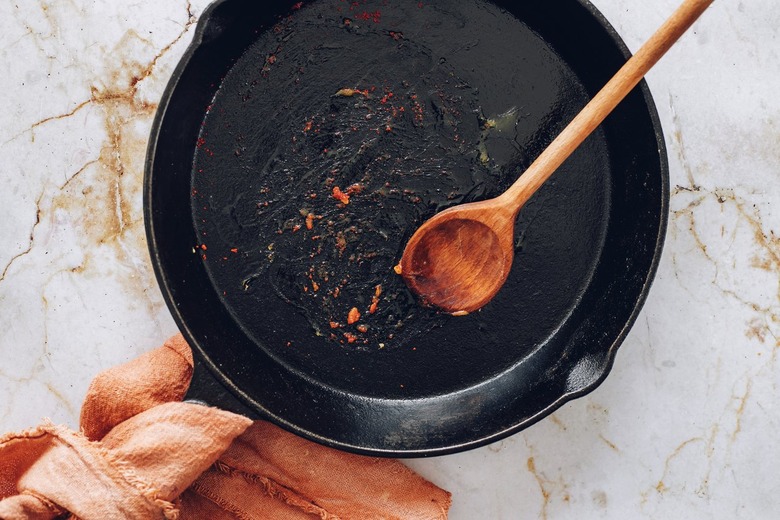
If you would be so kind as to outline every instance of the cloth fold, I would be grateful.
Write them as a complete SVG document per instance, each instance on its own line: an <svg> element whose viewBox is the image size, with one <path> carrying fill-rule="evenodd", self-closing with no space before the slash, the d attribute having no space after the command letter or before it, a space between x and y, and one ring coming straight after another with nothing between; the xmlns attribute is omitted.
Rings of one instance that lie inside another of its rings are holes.
<svg viewBox="0 0 780 520"><path fill-rule="evenodd" d="M189 387L193 372L194 363L190 347L181 335L177 335L165 342L163 346L140 356L130 362L106 370L95 377L91 383L81 409L80 422L81 431L91 440L99 440L118 424L144 411L164 403L179 401L183 399Z"/></svg>
<svg viewBox="0 0 780 520"><path fill-rule="evenodd" d="M206 519L221 520L372 519L423 520L446 519L451 495L419 476L398 461L348 454L307 441L271 424L202 405L182 402L192 377L193 363L191 349L180 335L153 351L99 374L91 384L81 410L81 433L46 422L25 432L0 437L0 520L75 518L86 520Z"/></svg>

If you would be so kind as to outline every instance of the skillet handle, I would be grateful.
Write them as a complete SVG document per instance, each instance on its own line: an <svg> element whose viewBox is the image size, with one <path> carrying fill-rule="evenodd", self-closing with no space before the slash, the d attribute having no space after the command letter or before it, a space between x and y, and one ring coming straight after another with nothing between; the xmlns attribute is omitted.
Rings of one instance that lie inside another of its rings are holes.
<svg viewBox="0 0 780 520"><path fill-rule="evenodd" d="M267 12L267 16L274 12L279 12L275 9L264 9L258 0L216 0L208 6L199 19L197 33L195 39L199 45L207 44L215 40L226 38L241 37L251 38L257 35L254 31L259 21L258 17ZM298 6L296 0L276 0L276 4L281 4L283 9L292 10ZM264 23L271 25L276 21L270 16Z"/></svg>
<svg viewBox="0 0 780 520"><path fill-rule="evenodd" d="M257 412L251 409L238 400L222 383L217 380L203 363L197 352L193 348L194 368L193 375L189 390L187 392L184 399L188 401L198 401L206 405L217 407L223 410L239 414L254 420L263 418Z"/></svg>
<svg viewBox="0 0 780 520"><path fill-rule="evenodd" d="M210 5L202 14L198 23L198 36L199 44L205 44L222 37L237 19L235 11L237 6L235 0L218 0Z"/></svg>

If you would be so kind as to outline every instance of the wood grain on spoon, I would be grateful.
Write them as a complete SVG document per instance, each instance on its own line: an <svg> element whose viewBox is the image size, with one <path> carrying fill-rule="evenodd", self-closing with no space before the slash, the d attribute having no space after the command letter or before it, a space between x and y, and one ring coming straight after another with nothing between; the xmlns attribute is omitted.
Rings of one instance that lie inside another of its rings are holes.
<svg viewBox="0 0 780 520"><path fill-rule="evenodd" d="M496 198L452 207L436 215L421 226L408 242L399 264L401 273L410 289L419 295L423 303L457 315L476 311L490 301L504 284L512 267L514 252L514 224L519 210L581 143L591 134L714 0L686 0L674 13L584 108L506 192Z"/></svg>

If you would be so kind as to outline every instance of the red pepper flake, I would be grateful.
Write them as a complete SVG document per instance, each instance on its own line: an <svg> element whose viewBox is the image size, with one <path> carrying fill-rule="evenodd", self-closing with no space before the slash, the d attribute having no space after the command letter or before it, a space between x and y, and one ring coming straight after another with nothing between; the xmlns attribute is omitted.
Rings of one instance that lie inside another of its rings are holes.
<svg viewBox="0 0 780 520"><path fill-rule="evenodd" d="M200 247L203 251L206 251L208 249L206 245L207 244L201 244Z"/></svg>
<svg viewBox="0 0 780 520"><path fill-rule="evenodd" d="M277 59L275 55L272 54L267 57L267 63L272 65L273 63L274 65Z"/></svg>
<svg viewBox="0 0 780 520"><path fill-rule="evenodd" d="M349 196L360 193L364 190L365 186L359 183L354 183L347 188L346 193Z"/></svg>
<svg viewBox="0 0 780 520"><path fill-rule="evenodd" d="M196 144L196 145L198 148L202 148L205 144L206 142L204 138L201 137L197 139Z"/></svg>
<svg viewBox="0 0 780 520"><path fill-rule="evenodd" d="M311 120L306 122L304 127L303 132L305 133L311 130L313 125L313 121Z"/></svg>
<svg viewBox="0 0 780 520"><path fill-rule="evenodd" d="M412 101L412 110L414 114L414 119L417 124L422 124L424 117L424 113L423 108L417 100L418 98L417 94L412 94L410 97Z"/></svg>
<svg viewBox="0 0 780 520"><path fill-rule="evenodd" d="M348 194L344 193L338 186L335 186L332 191L332 196L338 200L342 203L346 205L350 203L350 198Z"/></svg>
<svg viewBox="0 0 780 520"><path fill-rule="evenodd" d="M308 213L305 223L308 230L312 230L313 228L315 216L313 213Z"/></svg>
<svg viewBox="0 0 780 520"><path fill-rule="evenodd" d="M376 286L374 295L372 299L372 302L369 309L369 314L374 314L377 310L380 297L382 293L382 284Z"/></svg>
<svg viewBox="0 0 780 520"><path fill-rule="evenodd" d="M402 268L400 263L393 267L395 273L398 275L401 275L402 273Z"/></svg>
<svg viewBox="0 0 780 520"><path fill-rule="evenodd" d="M357 15L357 18L366 21L371 20L375 23L380 23L381 19L381 12L379 10L370 13L365 11Z"/></svg>
<svg viewBox="0 0 780 520"><path fill-rule="evenodd" d="M364 333L368 332L368 326L363 324L361 324L356 327L359 332Z"/></svg>
<svg viewBox="0 0 780 520"><path fill-rule="evenodd" d="M341 326L338 322L332 321L329 322L331 330L332 329L336 329L341 327Z"/></svg>
<svg viewBox="0 0 780 520"><path fill-rule="evenodd" d="M348 97L352 97L356 95L362 95L365 97L369 97L369 91L365 89L361 90L349 88L343 88L336 92L335 96Z"/></svg>
<svg viewBox="0 0 780 520"><path fill-rule="evenodd" d="M320 287L319 284L312 280L312 287L315 293L316 292L318 291Z"/></svg>
<svg viewBox="0 0 780 520"><path fill-rule="evenodd" d="M356 323L360 320L361 315L359 311L356 307L353 307L349 312L348 314L347 321L349 325Z"/></svg>
<svg viewBox="0 0 780 520"><path fill-rule="evenodd" d="M299 2L295 4L292 7L293 10L298 10L302 7L303 3L304 2Z"/></svg>
<svg viewBox="0 0 780 520"><path fill-rule="evenodd" d="M340 294L340 287L336 287L333 291L333 296L334 298L338 298Z"/></svg>
<svg viewBox="0 0 780 520"><path fill-rule="evenodd" d="M347 340L347 342L351 344L352 343L356 342L358 338L354 334L347 332L343 334L345 335L344 336Z"/></svg>
<svg viewBox="0 0 780 520"><path fill-rule="evenodd" d="M346 249L347 243L346 239L340 231L336 238L336 248L339 250L340 256L344 253Z"/></svg>
<svg viewBox="0 0 780 520"><path fill-rule="evenodd" d="M235 254L238 253L238 248L234 248L230 249L231 252Z"/></svg>
<svg viewBox="0 0 780 520"><path fill-rule="evenodd" d="M295 224L292 228L292 232L294 232L294 233L298 231L302 228L302 225L298 224Z"/></svg>

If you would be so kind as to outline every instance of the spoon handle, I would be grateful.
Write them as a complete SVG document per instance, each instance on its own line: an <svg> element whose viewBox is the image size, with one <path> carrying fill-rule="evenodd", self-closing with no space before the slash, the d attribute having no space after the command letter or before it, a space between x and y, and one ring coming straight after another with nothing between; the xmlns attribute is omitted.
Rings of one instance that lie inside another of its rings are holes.
<svg viewBox="0 0 780 520"><path fill-rule="evenodd" d="M685 0L681 5L670 17L626 63L541 154L510 188L500 196L502 202L518 211L522 206L587 137L595 130L612 111L641 80L645 75L706 9L715 0Z"/></svg>

